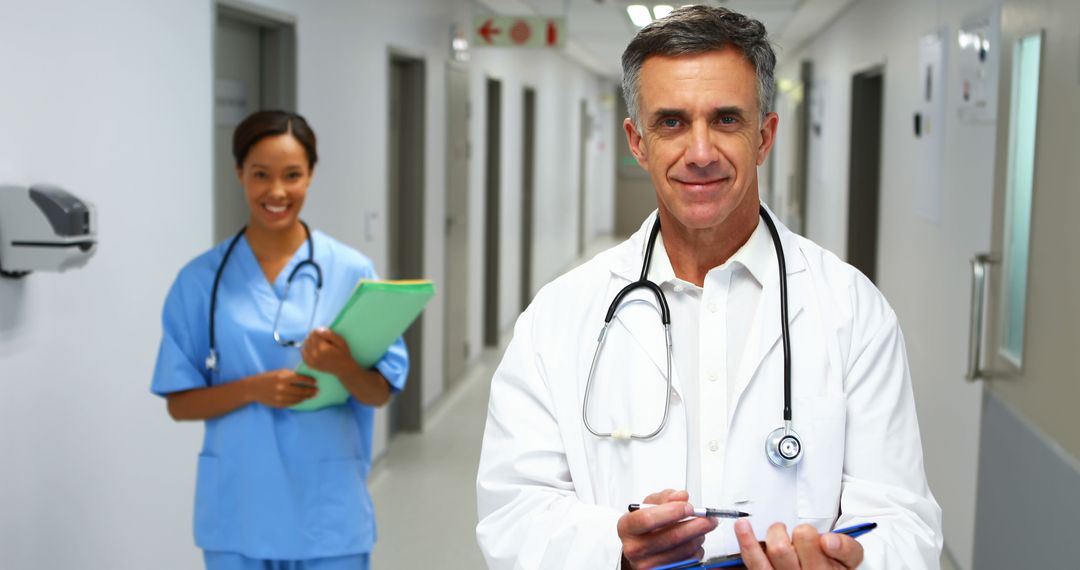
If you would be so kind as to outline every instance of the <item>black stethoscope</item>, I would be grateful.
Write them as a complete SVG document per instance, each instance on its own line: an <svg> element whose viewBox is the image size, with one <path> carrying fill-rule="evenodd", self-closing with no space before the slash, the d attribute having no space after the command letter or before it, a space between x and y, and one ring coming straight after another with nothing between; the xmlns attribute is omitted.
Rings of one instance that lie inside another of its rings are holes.
<svg viewBox="0 0 1080 570"><path fill-rule="evenodd" d="M283 347L301 347L304 341L286 339L279 333L279 323L283 308L294 278L303 267L310 266L316 271L316 284L315 301L308 327L309 331L314 323L323 281L322 269L314 259L313 239L306 223L299 221L305 230L308 252L308 257L296 265L290 273L275 317L272 334L275 342ZM218 363L215 334L215 319L217 292L223 271L232 252L239 240L246 231L246 224L231 240L217 269L212 288L209 315L209 354L205 361L206 369L212 371L216 370Z"/></svg>
<svg viewBox="0 0 1080 570"><path fill-rule="evenodd" d="M608 308L586 382L582 414L584 426L595 437L621 440L648 440L659 434L666 426L672 391L672 376L671 372L672 346L670 327L670 313L666 298L660 286L649 280L647 276L656 238L660 231L660 220L658 215L652 227L645 251L640 277L619 291ZM645 434L636 434L628 430L614 430L610 432L597 432L590 424L588 418L588 405L595 369L611 322L623 298L631 292L640 288L649 289L656 299L665 333L667 361L667 387L664 413L659 426L652 432ZM765 449L770 462L779 467L791 467L802 459L802 444L798 434L792 429L790 333L788 323L788 302L785 258L779 234L774 223L764 207L760 205L760 215L770 232L777 255L780 277L780 306L784 369L784 394L783 425L772 431L766 438Z"/></svg>

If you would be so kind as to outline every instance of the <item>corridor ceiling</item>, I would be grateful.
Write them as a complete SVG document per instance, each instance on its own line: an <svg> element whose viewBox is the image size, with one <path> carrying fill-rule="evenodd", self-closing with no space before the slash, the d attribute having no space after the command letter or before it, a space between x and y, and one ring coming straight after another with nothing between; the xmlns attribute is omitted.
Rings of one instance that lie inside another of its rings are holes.
<svg viewBox="0 0 1080 570"><path fill-rule="evenodd" d="M620 61L621 53L637 30L627 16L626 5L639 3L649 5L667 3L678 7L684 3L659 1L648 3L632 0L477 0L479 14L511 16L526 15L566 16L568 38L566 50L569 56L595 72L615 80L621 77ZM727 7L754 17L764 23L778 49L778 58L783 59L785 51L793 52L823 29L854 0L708 0L708 4Z"/></svg>

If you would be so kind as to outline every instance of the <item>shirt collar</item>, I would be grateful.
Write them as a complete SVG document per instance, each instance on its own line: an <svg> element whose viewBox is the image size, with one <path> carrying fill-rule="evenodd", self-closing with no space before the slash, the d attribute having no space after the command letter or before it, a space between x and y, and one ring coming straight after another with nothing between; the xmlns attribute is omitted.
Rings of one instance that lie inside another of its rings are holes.
<svg viewBox="0 0 1080 570"><path fill-rule="evenodd" d="M746 268L760 286L764 284L769 271L775 271L776 258L769 231L759 217L758 222L755 229L747 241L726 261L708 272L722 271L731 267L736 263ZM688 283L676 276L665 248L662 235L658 235L654 249L648 275L649 279L655 283L660 284L671 282Z"/></svg>

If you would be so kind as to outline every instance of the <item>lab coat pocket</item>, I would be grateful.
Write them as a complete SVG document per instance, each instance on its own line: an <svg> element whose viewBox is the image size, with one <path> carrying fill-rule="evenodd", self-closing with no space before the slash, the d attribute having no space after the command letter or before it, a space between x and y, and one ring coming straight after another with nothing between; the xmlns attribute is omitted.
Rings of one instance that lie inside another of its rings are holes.
<svg viewBox="0 0 1080 570"><path fill-rule="evenodd" d="M320 550L337 552L344 551L360 551L370 547L374 532L374 524L370 500L367 493L360 460L353 459L321 461L319 465L320 478L315 503L313 507L311 525L320 545Z"/></svg>
<svg viewBox="0 0 1080 570"><path fill-rule="evenodd" d="M797 511L799 519L827 519L830 524L838 515L845 445L846 413L846 400L842 394L795 398L795 410L803 419L795 418L796 431L800 434L804 447L804 457L797 467Z"/></svg>
<svg viewBox="0 0 1080 570"><path fill-rule="evenodd" d="M216 542L221 519L220 466L218 457L211 455L201 454L198 459L194 522L194 531L197 545L204 547L211 547Z"/></svg>

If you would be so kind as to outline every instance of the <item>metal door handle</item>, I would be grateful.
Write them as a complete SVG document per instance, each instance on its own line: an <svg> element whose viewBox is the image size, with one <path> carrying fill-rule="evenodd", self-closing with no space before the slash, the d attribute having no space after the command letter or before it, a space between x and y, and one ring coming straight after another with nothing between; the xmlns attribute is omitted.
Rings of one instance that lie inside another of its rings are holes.
<svg viewBox="0 0 1080 570"><path fill-rule="evenodd" d="M969 343L968 364L965 379L969 381L973 381L986 378L985 370L981 369L985 305L987 282L986 275L988 266L996 261L990 254L978 254L971 261L972 272L971 287L971 305L969 329Z"/></svg>

